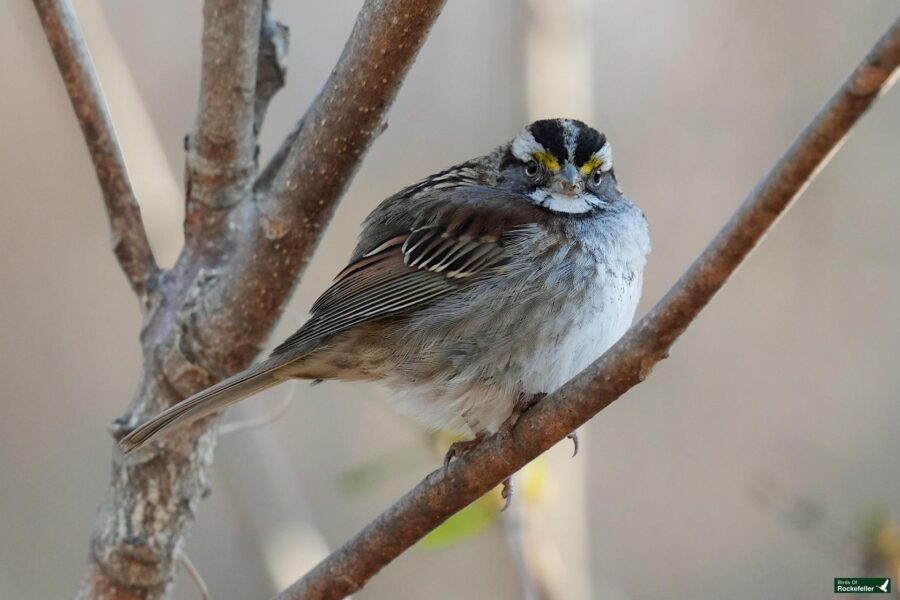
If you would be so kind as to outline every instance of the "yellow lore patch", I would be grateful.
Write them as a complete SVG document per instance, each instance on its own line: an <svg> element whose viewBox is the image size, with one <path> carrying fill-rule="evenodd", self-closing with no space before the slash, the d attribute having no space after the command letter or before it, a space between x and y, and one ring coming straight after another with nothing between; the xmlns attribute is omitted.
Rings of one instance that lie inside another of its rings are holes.
<svg viewBox="0 0 900 600"><path fill-rule="evenodd" d="M536 151L531 154L534 159L541 164L544 168L552 173L557 173L560 167L558 159L553 154L545 152Z"/></svg>
<svg viewBox="0 0 900 600"><path fill-rule="evenodd" d="M603 161L599 154L595 153L591 158L580 167L580 171L583 176L587 176L602 165Z"/></svg>

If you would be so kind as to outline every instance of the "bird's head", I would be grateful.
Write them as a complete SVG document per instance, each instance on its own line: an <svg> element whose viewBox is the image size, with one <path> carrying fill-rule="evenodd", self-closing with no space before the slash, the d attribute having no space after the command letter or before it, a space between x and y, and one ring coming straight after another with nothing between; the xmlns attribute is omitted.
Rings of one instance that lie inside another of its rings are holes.
<svg viewBox="0 0 900 600"><path fill-rule="evenodd" d="M527 196L536 205L557 213L581 214L604 208L621 195L613 171L611 148L605 136L581 121L566 119L549 119L534 122L521 131L506 147L500 166L499 187Z"/></svg>

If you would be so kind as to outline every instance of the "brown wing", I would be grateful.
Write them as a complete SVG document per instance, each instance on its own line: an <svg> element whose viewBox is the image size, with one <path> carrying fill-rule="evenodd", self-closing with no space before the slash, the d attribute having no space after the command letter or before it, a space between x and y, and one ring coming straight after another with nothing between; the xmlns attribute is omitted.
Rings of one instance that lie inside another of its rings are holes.
<svg viewBox="0 0 900 600"><path fill-rule="evenodd" d="M408 314L481 278L496 276L509 259L507 243L530 228L537 214L521 197L494 193L485 201L471 201L471 197L461 200L457 191L456 199L429 207L429 218L416 221L405 231L391 235L351 262L313 305L311 319L273 351L273 356L296 351L305 352L313 349L318 341L363 323L382 318Z"/></svg>

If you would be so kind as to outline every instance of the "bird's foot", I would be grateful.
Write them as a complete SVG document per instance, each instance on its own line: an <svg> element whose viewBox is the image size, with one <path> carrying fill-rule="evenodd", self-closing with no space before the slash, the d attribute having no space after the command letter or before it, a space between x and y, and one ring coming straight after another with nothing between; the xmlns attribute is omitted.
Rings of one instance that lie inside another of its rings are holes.
<svg viewBox="0 0 900 600"><path fill-rule="evenodd" d="M507 436L511 433L520 417L547 395L543 393L537 394L520 394L513 407L511 414L507 418L500 426L498 432L502 435Z"/></svg>
<svg viewBox="0 0 900 600"><path fill-rule="evenodd" d="M471 440L463 440L452 443L447 452L444 459L444 472L446 473L449 467L451 461L455 458L459 458L480 444L486 436L483 432L478 434Z"/></svg>

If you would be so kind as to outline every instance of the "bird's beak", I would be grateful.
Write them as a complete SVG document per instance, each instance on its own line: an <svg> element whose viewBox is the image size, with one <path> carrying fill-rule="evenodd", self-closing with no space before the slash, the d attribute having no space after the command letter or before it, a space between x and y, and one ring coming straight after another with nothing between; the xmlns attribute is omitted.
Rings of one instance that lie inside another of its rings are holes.
<svg viewBox="0 0 900 600"><path fill-rule="evenodd" d="M583 188L583 184L582 179L578 171L574 165L567 162L564 166L558 173L554 179L553 183L554 191L565 195L574 196L580 194Z"/></svg>

